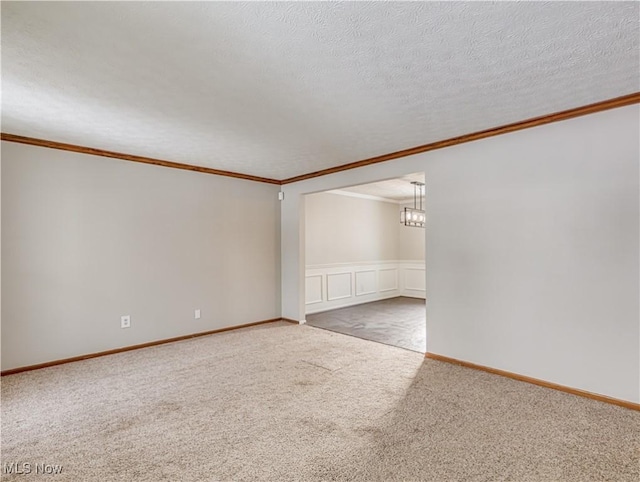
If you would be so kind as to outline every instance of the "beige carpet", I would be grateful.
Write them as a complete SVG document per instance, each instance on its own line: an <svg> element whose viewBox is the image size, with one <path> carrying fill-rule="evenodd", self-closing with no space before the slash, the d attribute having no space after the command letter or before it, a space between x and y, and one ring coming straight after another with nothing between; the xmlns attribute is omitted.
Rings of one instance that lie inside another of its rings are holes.
<svg viewBox="0 0 640 482"><path fill-rule="evenodd" d="M280 322L1 378L2 452L3 473L10 462L32 463L31 475L4 475L2 480L111 481L209 480L232 481L309 481L332 480L386 481L500 481L638 481L640 477L640 413L425 358L420 354L314 328ZM35 475L35 463L63 465L61 475Z"/></svg>

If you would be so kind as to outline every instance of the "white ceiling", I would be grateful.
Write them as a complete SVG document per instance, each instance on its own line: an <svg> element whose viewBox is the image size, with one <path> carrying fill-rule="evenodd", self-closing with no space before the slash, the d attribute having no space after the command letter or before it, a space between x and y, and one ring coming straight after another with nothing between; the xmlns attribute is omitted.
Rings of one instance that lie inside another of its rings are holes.
<svg viewBox="0 0 640 482"><path fill-rule="evenodd" d="M499 2L356 2L350 3L197 2L2 2L2 128L4 132L280 179L640 91L638 2Z"/></svg>
<svg viewBox="0 0 640 482"><path fill-rule="evenodd" d="M414 196L414 186L411 182L418 182L425 183L425 178L424 173L413 173L399 178L343 188L338 190L328 191L333 193L360 196L392 201L397 202L413 202Z"/></svg>

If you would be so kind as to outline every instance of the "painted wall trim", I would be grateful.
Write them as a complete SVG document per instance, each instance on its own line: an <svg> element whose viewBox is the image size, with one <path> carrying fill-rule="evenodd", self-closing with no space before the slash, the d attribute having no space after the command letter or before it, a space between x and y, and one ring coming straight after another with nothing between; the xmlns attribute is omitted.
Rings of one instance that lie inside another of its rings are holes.
<svg viewBox="0 0 640 482"><path fill-rule="evenodd" d="M273 179L228 171L158 159L104 150L95 148L64 143L11 134L2 132L0 136L1 140L11 142L37 146L92 155L160 166L217 175L236 178L253 181L279 185L280 181Z"/></svg>
<svg viewBox="0 0 640 482"><path fill-rule="evenodd" d="M12 375L18 373L40 369L68 363L120 353L179 341L240 329L280 321L290 321L282 318L274 318L266 320L228 327L186 335L165 339L134 345L68 358L5 370L0 372L0 376Z"/></svg>
<svg viewBox="0 0 640 482"><path fill-rule="evenodd" d="M595 113L611 109L640 103L640 91L627 95L567 110L532 118L509 124L480 131L403 150L366 159L281 180L281 184L287 184L348 170L388 161L430 151L512 132Z"/></svg>
<svg viewBox="0 0 640 482"><path fill-rule="evenodd" d="M520 381L536 385L591 399L607 403L616 405L630 409L640 411L640 404L578 389L565 386L542 380L498 369L480 365L432 353L427 352L424 357L443 362L459 365L465 367L483 371Z"/></svg>
<svg viewBox="0 0 640 482"><path fill-rule="evenodd" d="M387 260L375 262L349 263L339 263L307 266L305 270L305 315L313 314L397 297L426 298L426 269L424 260L411 261L407 260ZM350 275L349 285L333 286L334 276ZM328 295L332 291L342 295L334 297Z"/></svg>
<svg viewBox="0 0 640 482"><path fill-rule="evenodd" d="M424 269L425 260L414 259L408 260L403 260L394 259L390 260L377 260L379 261L372 260L368 261L348 262L327 263L323 264L306 265L305 270L314 270L349 267L356 266L369 266L388 265L393 267L398 264L409 265L421 265Z"/></svg>

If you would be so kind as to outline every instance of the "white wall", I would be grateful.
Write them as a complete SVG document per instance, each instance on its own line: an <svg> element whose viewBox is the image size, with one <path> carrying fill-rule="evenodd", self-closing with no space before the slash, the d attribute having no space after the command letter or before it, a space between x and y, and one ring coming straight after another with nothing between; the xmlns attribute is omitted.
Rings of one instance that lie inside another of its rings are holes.
<svg viewBox="0 0 640 482"><path fill-rule="evenodd" d="M398 204L331 193L316 193L308 196L306 200L306 262L307 266L341 263L351 263L390 260L398 260L399 234L397 227L399 223L399 208Z"/></svg>
<svg viewBox="0 0 640 482"><path fill-rule="evenodd" d="M280 261L278 186L11 143L2 142L2 368L6 369L278 317L280 313L279 273ZM131 329L120 329L120 315L131 314ZM194 320L195 308L202 309L202 319ZM242 217L251 212L250 222Z"/></svg>
<svg viewBox="0 0 640 482"><path fill-rule="evenodd" d="M305 203L306 216L305 231L306 248L305 293L306 314L314 313L399 296L425 298L424 275L424 229L407 227L399 223L401 206L397 202L376 200L328 192L307 195Z"/></svg>
<svg viewBox="0 0 640 482"><path fill-rule="evenodd" d="M424 261L425 257L425 230L430 227L422 228L407 226L398 222L398 260ZM405 207L413 207L413 203L409 204L402 204L398 206L398 213Z"/></svg>
<svg viewBox="0 0 640 482"><path fill-rule="evenodd" d="M282 273L283 317L301 319L304 315L304 234L299 225L304 222L303 194L396 177L423 170L427 180L426 270L428 351L633 402L640 402L639 215L640 106L633 105L400 159L283 186L287 198L282 204Z"/></svg>

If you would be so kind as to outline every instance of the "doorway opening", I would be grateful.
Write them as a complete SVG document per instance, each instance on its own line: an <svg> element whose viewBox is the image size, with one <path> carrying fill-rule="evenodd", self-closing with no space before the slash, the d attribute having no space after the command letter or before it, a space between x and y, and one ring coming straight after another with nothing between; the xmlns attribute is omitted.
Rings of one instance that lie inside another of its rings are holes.
<svg viewBox="0 0 640 482"><path fill-rule="evenodd" d="M425 216L424 173L414 173L399 178L305 195L305 317L308 325L424 353L426 349L426 321Z"/></svg>

